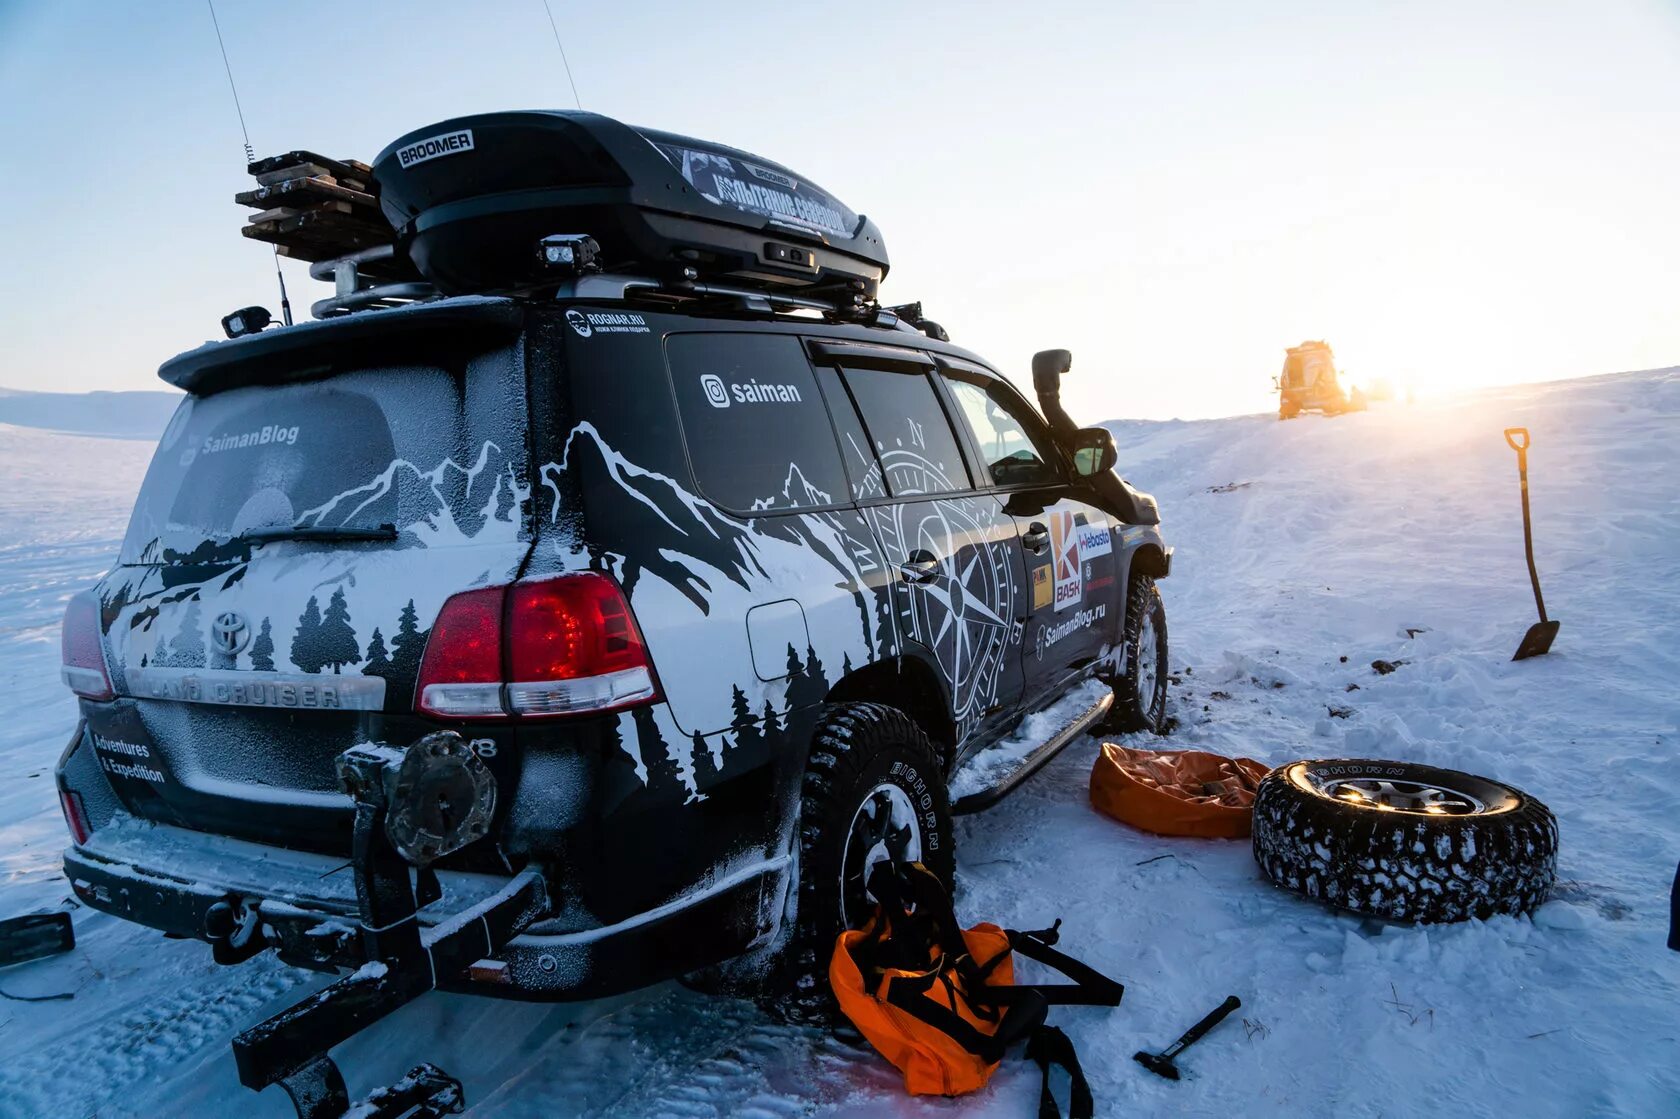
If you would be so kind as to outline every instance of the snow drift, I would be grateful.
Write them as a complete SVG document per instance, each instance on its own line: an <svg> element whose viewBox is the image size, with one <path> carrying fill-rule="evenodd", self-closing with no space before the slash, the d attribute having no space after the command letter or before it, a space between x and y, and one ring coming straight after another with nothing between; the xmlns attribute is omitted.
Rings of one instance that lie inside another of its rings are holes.
<svg viewBox="0 0 1680 1119"><path fill-rule="evenodd" d="M1553 807L1562 832L1558 890L1536 917L1413 929L1337 914L1267 886L1243 842L1171 840L1131 831L1090 809L1085 785L1099 743L1079 742L996 810L958 822L959 913L1024 928L1063 918L1064 947L1127 984L1119 1010L1059 1009L1052 1018L1076 1040L1103 1114L1290 1115L1647 1115L1680 1113L1680 955L1664 950L1668 887L1680 845L1680 463L1670 441L1680 429L1680 369L1500 389L1338 418L1114 424L1125 475L1160 499L1177 558L1164 590L1174 645L1173 744L1279 762L1305 756L1378 756L1465 769L1516 783ZM826 1035L770 1025L751 1006L667 986L601 1003L547 1007L428 995L338 1052L356 1093L430 1058L464 1079L474 1115L1024 1115L1034 1108L1037 1069L1011 1059L986 1091L961 1101L906 1100L887 1064ZM280 1092L251 1096L237 1084L227 1046L231 1036L322 981L265 958L231 971L211 966L207 950L79 910L77 952L0 974L9 995L74 994L68 1001L0 1003L0 1115L291 1114ZM147 450L142 444L0 427L0 674L9 698L0 730L0 914L56 905L67 896L50 768L73 726L74 706L57 680L57 624L66 597L110 563ZM1534 614L1523 561L1515 466L1500 429L1529 426L1537 560L1560 635L1551 656L1514 665L1508 659ZM1157 1081L1129 1060L1134 1049L1158 1049L1231 992L1244 1009L1184 1057L1184 1082Z"/></svg>

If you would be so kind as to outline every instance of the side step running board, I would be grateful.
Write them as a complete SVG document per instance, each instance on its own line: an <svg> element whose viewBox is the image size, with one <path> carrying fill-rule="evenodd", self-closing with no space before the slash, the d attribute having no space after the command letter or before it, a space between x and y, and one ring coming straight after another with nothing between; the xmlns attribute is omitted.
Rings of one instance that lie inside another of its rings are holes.
<svg viewBox="0 0 1680 1119"><path fill-rule="evenodd" d="M963 761L951 775L949 783L953 814L967 814L989 808L1018 787L1047 763L1068 744L1088 731L1105 717L1114 700L1113 692L1105 686L1093 702L1084 690L1077 690L1056 703L1029 716L1029 720L1051 717L1056 728L1045 740L1035 743L1024 738L1020 731L979 751Z"/></svg>

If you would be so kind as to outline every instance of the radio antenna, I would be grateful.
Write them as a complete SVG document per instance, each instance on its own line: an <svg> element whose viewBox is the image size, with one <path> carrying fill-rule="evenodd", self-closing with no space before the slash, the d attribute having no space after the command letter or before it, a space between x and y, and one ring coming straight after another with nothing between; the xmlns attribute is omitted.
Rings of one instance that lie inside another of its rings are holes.
<svg viewBox="0 0 1680 1119"><path fill-rule="evenodd" d="M549 0L543 0L543 4L548 17L557 47L559 51L568 80L578 109L581 110L581 103L558 30L550 7Z"/></svg>
<svg viewBox="0 0 1680 1119"><path fill-rule="evenodd" d="M223 60L242 133L247 166L256 162L254 150L250 140L236 85L212 0L206 0L210 13ZM284 326L294 325L283 274L279 264L278 244L273 247L273 260L279 287Z"/></svg>

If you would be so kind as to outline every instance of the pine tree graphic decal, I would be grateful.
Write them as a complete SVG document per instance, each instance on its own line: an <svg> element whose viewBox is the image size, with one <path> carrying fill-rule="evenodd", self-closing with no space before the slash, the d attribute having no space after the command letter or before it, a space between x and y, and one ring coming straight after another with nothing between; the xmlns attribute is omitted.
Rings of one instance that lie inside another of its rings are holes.
<svg viewBox="0 0 1680 1119"><path fill-rule="evenodd" d="M320 673L325 662L319 654L320 635L322 620L317 599L311 595L300 618L298 628L291 644L291 660L300 671L308 673Z"/></svg>
<svg viewBox="0 0 1680 1119"><path fill-rule="evenodd" d="M201 631L201 609L199 601L195 598L187 603L183 612L178 632L173 640L170 664L179 667L205 667L206 659L203 638Z"/></svg>
<svg viewBox="0 0 1680 1119"><path fill-rule="evenodd" d="M692 734L692 747L691 754L695 784L700 791L705 791L714 785L719 777L719 770L704 737L698 730Z"/></svg>
<svg viewBox="0 0 1680 1119"><path fill-rule="evenodd" d="M251 648L252 669L256 671L271 672L275 671L273 655L275 649L272 637L270 619L265 616L262 621L259 633Z"/></svg>
<svg viewBox="0 0 1680 1119"><path fill-rule="evenodd" d="M414 602L411 598L400 613L397 630L391 642L392 650L391 658L393 678L412 681L417 677L429 630L419 630L417 623L417 613Z"/></svg>
<svg viewBox="0 0 1680 1119"><path fill-rule="evenodd" d="M647 792L649 796L664 800L685 801L687 793L678 775L678 766L658 727L652 708L641 706L633 710L633 719L637 735L637 746L647 773Z"/></svg>
<svg viewBox="0 0 1680 1119"><path fill-rule="evenodd" d="M734 715L731 725L735 732L733 747L725 753L724 768L738 771L751 768L762 763L767 756L761 731L757 719L751 711L745 694L738 684L733 689L732 707Z"/></svg>
<svg viewBox="0 0 1680 1119"><path fill-rule="evenodd" d="M379 628L375 627L370 637L366 652L366 660L362 670L364 675L388 678L392 673L393 665L390 659Z"/></svg>
<svg viewBox="0 0 1680 1119"><path fill-rule="evenodd" d="M331 597L321 625L319 654L323 670L329 664L335 674L339 674L343 665L360 663L362 659L361 653L354 630L350 624L347 603L341 587L336 589Z"/></svg>

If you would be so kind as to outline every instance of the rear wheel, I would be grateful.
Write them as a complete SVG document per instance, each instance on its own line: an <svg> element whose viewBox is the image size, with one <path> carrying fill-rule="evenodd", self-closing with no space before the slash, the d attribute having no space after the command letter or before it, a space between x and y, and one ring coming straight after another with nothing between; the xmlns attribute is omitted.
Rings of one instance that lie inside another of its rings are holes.
<svg viewBox="0 0 1680 1119"><path fill-rule="evenodd" d="M1110 720L1117 730L1126 732L1141 731L1164 735L1167 726L1166 713L1168 667L1168 637L1164 604L1152 577L1135 575L1129 589L1123 639L1126 673L1116 681L1114 688L1116 700Z"/></svg>
<svg viewBox="0 0 1680 1119"><path fill-rule="evenodd" d="M836 940L842 929L861 927L874 912L874 900L864 887L870 871L883 860L923 862L950 888L954 871L953 833L947 794L935 747L909 716L894 708L870 702L831 705L814 734L802 793L799 863L793 931L782 956L779 979L761 1000L781 1017L797 1020L826 1020L834 1007L826 973Z"/></svg>

